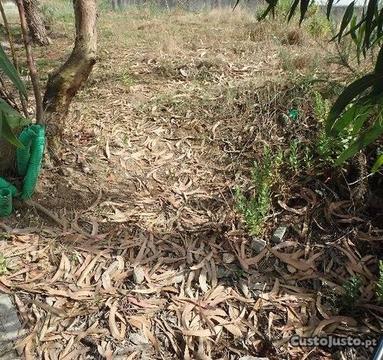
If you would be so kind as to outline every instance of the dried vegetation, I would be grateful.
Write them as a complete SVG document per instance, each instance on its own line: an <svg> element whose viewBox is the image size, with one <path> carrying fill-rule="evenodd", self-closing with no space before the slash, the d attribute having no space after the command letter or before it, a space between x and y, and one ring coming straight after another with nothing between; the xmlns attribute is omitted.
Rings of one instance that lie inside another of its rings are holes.
<svg viewBox="0 0 383 360"><path fill-rule="evenodd" d="M0 290L14 295L26 332L17 347L30 359L237 359L245 355L256 355L273 359L325 359L333 356L328 349L292 347L287 341L294 333L304 336L324 334L370 336L380 332L383 308L375 302L378 248L383 233L363 214L355 213L352 200L339 196L328 181L329 174L308 166L293 171L284 163L272 187L272 209L265 221L262 234L267 246L259 249L256 239L249 234L235 203L235 190L239 185L246 195L253 193L251 174L254 160L262 161L264 146L288 156L294 139L315 153L314 141L319 126L313 110L311 91L306 81L297 83L292 77L310 75L313 80L324 68L327 72L337 67L327 63L327 52L333 51L326 42L320 43L327 51L318 50L318 45L293 27L287 31L285 24L267 23L261 26L244 11L223 10L193 15L177 11L167 14L155 14L143 10L115 14L103 13L100 18L100 59L89 85L79 96L71 111L62 158L62 169L44 169L35 201L50 211L44 213L33 207L19 209L13 217L0 224L8 232L0 243L0 252L6 260L7 271L0 276ZM334 301L345 293L344 282L356 274L362 279L362 295L354 313L347 313ZM48 50L37 56L46 59L64 56L72 39L62 33ZM281 64L282 51L301 56L307 53L310 65L292 62L288 72ZM280 243L271 240L274 229L284 223L289 229ZM370 350L358 348L353 356L361 360ZM299 111L295 121L288 115L291 108ZM338 356L351 356L342 349ZM64 30L56 24L56 33Z"/></svg>

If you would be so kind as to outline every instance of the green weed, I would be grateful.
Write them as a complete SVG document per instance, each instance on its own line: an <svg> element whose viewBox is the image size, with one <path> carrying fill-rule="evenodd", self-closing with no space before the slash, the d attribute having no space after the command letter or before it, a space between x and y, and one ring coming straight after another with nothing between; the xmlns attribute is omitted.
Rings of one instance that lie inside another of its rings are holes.
<svg viewBox="0 0 383 360"><path fill-rule="evenodd" d="M324 99L320 93L314 91L314 99L313 108L315 117L319 124L319 131L316 146L317 152L323 162L334 166L335 161L343 150L345 149L349 141L348 137L338 137L336 138L328 136L325 131L325 122L327 118L328 114L330 110L330 104L328 100Z"/></svg>
<svg viewBox="0 0 383 360"><path fill-rule="evenodd" d="M344 283L342 287L346 291L343 295L340 300L340 309L349 313L354 311L357 303L360 297L361 292L360 292L362 284L362 280L361 278L357 276L353 276Z"/></svg>
<svg viewBox="0 0 383 360"><path fill-rule="evenodd" d="M280 153L273 155L268 147L265 147L263 155L262 161L254 162L254 165L251 176L255 191L255 195L247 198L238 187L235 194L237 208L243 216L250 233L255 236L260 234L264 221L270 210L271 204L271 189L275 180L277 171L282 161L282 157Z"/></svg>
<svg viewBox="0 0 383 360"><path fill-rule="evenodd" d="M331 24L324 15L318 12L316 12L313 16L309 18L306 24L307 29L310 35L315 38L322 38L328 36L331 32Z"/></svg>
<svg viewBox="0 0 383 360"><path fill-rule="evenodd" d="M290 146L288 158L289 166L297 173L300 167L299 150L299 141L296 139L294 139L290 144Z"/></svg>

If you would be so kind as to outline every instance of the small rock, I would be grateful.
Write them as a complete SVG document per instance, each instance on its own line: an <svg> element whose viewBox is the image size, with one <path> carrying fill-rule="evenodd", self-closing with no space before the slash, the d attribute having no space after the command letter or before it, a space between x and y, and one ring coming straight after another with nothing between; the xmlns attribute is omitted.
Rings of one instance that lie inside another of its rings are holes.
<svg viewBox="0 0 383 360"><path fill-rule="evenodd" d="M12 302L10 297L5 294L0 294L0 359L9 360L16 360L20 358L14 349L15 343L23 334L24 330L23 330L17 314L17 311Z"/></svg>
<svg viewBox="0 0 383 360"><path fill-rule="evenodd" d="M145 273L142 267L138 266L134 268L133 273L133 279L136 284L140 284L144 281L145 277Z"/></svg>
<svg viewBox="0 0 383 360"><path fill-rule="evenodd" d="M63 167L59 169L59 174L63 176L69 177L69 176L73 175L74 171L72 168L68 167Z"/></svg>
<svg viewBox="0 0 383 360"><path fill-rule="evenodd" d="M237 360L269 360L269 358L263 357L246 356L245 356L242 357Z"/></svg>
<svg viewBox="0 0 383 360"><path fill-rule="evenodd" d="M144 336L138 333L130 333L129 335L129 339L133 344L138 345L144 345L148 344L148 339Z"/></svg>
<svg viewBox="0 0 383 360"><path fill-rule="evenodd" d="M227 264L229 264L235 261L235 256L233 254L229 253L224 253L223 256L223 262Z"/></svg>
<svg viewBox="0 0 383 360"><path fill-rule="evenodd" d="M253 238L250 245L253 250L258 253L259 253L265 248L267 243L266 242L265 240L258 238Z"/></svg>
<svg viewBox="0 0 383 360"><path fill-rule="evenodd" d="M287 227L285 226L279 226L275 231L272 236L272 241L275 243L281 243L285 234L287 230Z"/></svg>
<svg viewBox="0 0 383 360"><path fill-rule="evenodd" d="M11 341L17 339L20 330L22 329L21 324L18 318L17 312L9 296L5 294L0 294L0 341Z"/></svg>

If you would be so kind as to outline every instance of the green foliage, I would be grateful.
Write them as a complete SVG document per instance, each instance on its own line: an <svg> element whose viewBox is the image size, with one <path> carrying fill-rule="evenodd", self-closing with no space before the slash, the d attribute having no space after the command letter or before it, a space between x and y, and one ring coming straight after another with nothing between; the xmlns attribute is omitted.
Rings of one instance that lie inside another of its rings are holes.
<svg viewBox="0 0 383 360"><path fill-rule="evenodd" d="M360 297L360 292L362 284L362 280L361 278L357 276L353 276L345 282L342 286L345 292L344 293L340 300L340 306L342 310L349 312L354 310L357 303Z"/></svg>
<svg viewBox="0 0 383 360"><path fill-rule="evenodd" d="M331 25L329 21L320 12L316 12L313 16L308 19L307 28L310 35L315 38L321 38L331 33Z"/></svg>
<svg viewBox="0 0 383 360"><path fill-rule="evenodd" d="M21 147L23 146L13 133L13 129L17 127L25 125L28 121L24 117L11 107L8 103L1 99L0 100L0 137L2 137L12 144L17 147ZM21 96L27 99L27 93L25 85L21 79L16 69L12 63L0 44L0 70L6 75L16 88L19 92Z"/></svg>
<svg viewBox="0 0 383 360"><path fill-rule="evenodd" d="M371 170L374 173L378 171L383 165L383 153L380 153L377 158Z"/></svg>
<svg viewBox="0 0 383 360"><path fill-rule="evenodd" d="M2 46L0 44L0 68L3 73L9 78L14 85L19 91L26 100L27 98L27 93L25 85L21 79L16 69L12 63L9 59Z"/></svg>
<svg viewBox="0 0 383 360"><path fill-rule="evenodd" d="M330 110L330 104L328 100L324 99L320 93L314 91L313 96L313 108L315 117L319 124L319 130L317 139L316 144L316 152L324 162L330 165L334 165L342 152L347 149L352 139L350 134L352 129L347 129L342 132L336 136L329 136L325 129L326 119Z"/></svg>
<svg viewBox="0 0 383 360"><path fill-rule="evenodd" d="M290 144L288 159L290 167L291 168L296 172L298 172L300 166L299 151L299 141L296 139L294 139Z"/></svg>
<svg viewBox="0 0 383 360"><path fill-rule="evenodd" d="M61 21L65 23L72 23L74 20L73 2L69 0L49 0L44 2L41 6L41 10L44 16L44 18L47 22L52 24L57 21Z"/></svg>
<svg viewBox="0 0 383 360"><path fill-rule="evenodd" d="M377 283L376 294L379 301L383 303L383 261L379 261L379 277Z"/></svg>
<svg viewBox="0 0 383 360"><path fill-rule="evenodd" d="M355 16L355 0L349 4L342 19L338 32L332 39L339 42L346 36L351 36L355 45L358 57L367 55L367 52L375 47L379 47L379 53L377 57L374 71L361 77L346 87L334 104L329 113L326 126L326 132L328 136L336 137L341 135L346 126L355 123L353 140L348 147L340 155L336 163L339 165L382 136L383 132L383 122L382 117L383 107L383 6L380 0L367 0L365 9L360 17ZM299 4L300 14L300 24L307 16L310 0L290 0L289 7L288 22L292 19L297 11ZM271 11L273 15L280 4L285 4L286 0L267 0L268 6L261 18L265 18ZM327 18L329 19L333 8L334 0L327 0ZM358 116L351 118L348 113L351 107Z"/></svg>
<svg viewBox="0 0 383 360"><path fill-rule="evenodd" d="M271 206L271 189L276 176L277 176L277 172L282 160L281 154L272 155L271 151L267 146L264 149L262 161L254 162L254 166L252 172L252 180L256 194L248 199L238 187L236 190L236 202L237 208L243 216L249 230L252 235L259 235L262 230L262 226Z"/></svg>

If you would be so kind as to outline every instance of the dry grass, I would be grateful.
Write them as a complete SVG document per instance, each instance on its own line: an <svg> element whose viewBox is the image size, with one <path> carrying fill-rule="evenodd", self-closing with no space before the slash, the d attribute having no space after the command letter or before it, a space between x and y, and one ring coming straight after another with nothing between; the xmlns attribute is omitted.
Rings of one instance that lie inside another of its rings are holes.
<svg viewBox="0 0 383 360"><path fill-rule="evenodd" d="M350 203L336 200L321 179L302 182L301 176L286 172L275 194L273 210L265 225L266 248L259 253L235 208L233 192L237 185L251 191L250 173L254 159L260 159L265 143L275 150L288 148L291 139L298 138L308 143L317 129L307 89L287 81L298 72L282 70L279 55L283 48L292 51L300 44L284 45L281 31L275 23L263 36L251 28L254 18L244 11L232 13L228 10L194 15L181 12L154 14L144 11L100 15L100 58L87 88L79 94L70 114L60 169L44 169L35 199L59 217L59 225L33 208L21 209L0 225L11 232L0 245L0 252L7 258L8 273L0 277L1 290L14 295L28 335L20 341L19 348L26 358L120 359L237 359L243 355L298 359L306 358L323 359L333 357L326 349L293 347L287 343L291 335L333 334L370 336L380 328L382 308L373 303L377 257L368 241L381 234L360 225L357 236L344 229L343 222L356 223L359 219L350 215ZM343 314L330 301L344 292L341 284L356 273L364 279L362 314ZM70 38L64 37L47 50L36 49L42 59L47 53L60 59L67 51ZM281 223L289 223L289 231L282 243L273 244L269 235ZM299 109L299 121L286 124L280 118L292 108ZM314 70L296 60L301 74ZM305 51L316 51L318 45L307 40ZM357 241L364 238L366 250L361 255ZM366 354L358 349L358 360Z"/></svg>

